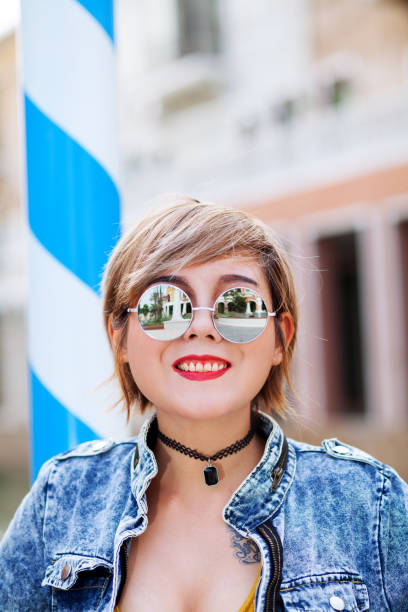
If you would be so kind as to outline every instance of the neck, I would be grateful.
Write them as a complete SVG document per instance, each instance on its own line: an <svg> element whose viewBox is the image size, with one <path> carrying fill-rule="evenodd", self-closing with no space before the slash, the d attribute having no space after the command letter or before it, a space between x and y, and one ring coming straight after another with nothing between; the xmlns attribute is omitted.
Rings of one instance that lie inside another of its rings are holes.
<svg viewBox="0 0 408 612"><path fill-rule="evenodd" d="M209 463L185 455L167 446L157 439L154 450L159 470L155 485L161 493L181 498L188 504L201 504L203 499L207 502L219 498L228 498L260 460L264 449L264 440L256 434L245 448L224 458L210 462L218 469L219 483L210 487L205 483L203 470ZM250 412L249 408L240 414L227 415L204 421L170 417L158 411L157 415L159 430L170 438L208 457L227 447L246 436L251 426Z"/></svg>

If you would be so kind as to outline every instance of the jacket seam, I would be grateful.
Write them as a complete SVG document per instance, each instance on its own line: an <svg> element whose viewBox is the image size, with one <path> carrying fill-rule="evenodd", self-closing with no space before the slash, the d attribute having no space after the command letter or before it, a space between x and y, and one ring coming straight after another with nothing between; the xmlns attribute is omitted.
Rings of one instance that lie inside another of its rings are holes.
<svg viewBox="0 0 408 612"><path fill-rule="evenodd" d="M106 577L105 582L104 580L103 586L101 589L99 597L96 605L95 610L97 610L101 601L102 597L102 596L106 590L106 585L109 577Z"/></svg>
<svg viewBox="0 0 408 612"><path fill-rule="evenodd" d="M113 442L109 448L103 449L97 451L93 451L89 448L85 450L79 452L75 449L74 449L63 454L57 455L53 458L56 462L61 462L70 459L80 458L78 459L95 457L107 454L121 446L125 446L129 445L134 447L138 445L138 442L135 440L125 440L118 442Z"/></svg>
<svg viewBox="0 0 408 612"><path fill-rule="evenodd" d="M351 461L364 464L369 465L376 469L381 474L388 478L390 477L389 466L368 455L365 457L357 456L351 453L350 455L345 456L334 453L332 455L324 446L310 445L306 448L296 444L296 439L292 445L297 453L309 453L314 452L326 454L336 459L341 459L345 461ZM336 438L331 438L327 441L334 441L341 445L346 444L347 447L350 447L350 451L354 451L354 447L347 444ZM288 442L293 442L292 438L288 438Z"/></svg>
<svg viewBox="0 0 408 612"><path fill-rule="evenodd" d="M97 589L101 590L105 588L106 583L106 579L105 577L104 582L102 585L92 585L80 587L72 587L68 589L70 592L73 591L87 591L91 589Z"/></svg>
<svg viewBox="0 0 408 612"><path fill-rule="evenodd" d="M292 446L296 452L297 453L304 453L302 452L309 453L314 452L321 453L325 453L327 454L324 448L322 447L304 448L300 447L293 443L292 439L288 438L288 443L292 445Z"/></svg>
<svg viewBox="0 0 408 612"><path fill-rule="evenodd" d="M43 570L46 566L46 562L45 557L46 550L45 529L45 518L48 501L49 482L50 480L51 474L56 468L56 463L53 461L50 465L50 467L46 481L44 489L44 503L43 507L42 526L42 531L43 551L42 555L43 559Z"/></svg>
<svg viewBox="0 0 408 612"><path fill-rule="evenodd" d="M312 587L316 585L323 585L333 583L337 584L344 583L364 584L363 581L359 580L336 580L331 580L323 581L308 583L310 584L301 584L291 587L287 587L281 588L281 591L284 592L291 591L300 588L308 587Z"/></svg>
<svg viewBox="0 0 408 612"><path fill-rule="evenodd" d="M333 453L334 454L329 453L324 447L308 448L301 448L293 445L296 453L306 453L315 452L322 453L331 458L336 460L341 459L339 460L347 461L359 464L371 466L373 468L382 476L389 479L391 475L387 465L379 462L376 459L369 456L367 458L353 455L344 456Z"/></svg>
<svg viewBox="0 0 408 612"><path fill-rule="evenodd" d="M82 553L69 551L65 551L63 552L58 552L54 553L54 558L52 559L52 563L55 563L60 559L66 555L70 555L82 558L90 559L95 560L99 560L103 561L107 563L111 566L113 566L113 565L112 561L100 556L87 554L88 553Z"/></svg>
<svg viewBox="0 0 408 612"><path fill-rule="evenodd" d="M337 575L340 576L340 580L344 580L349 581L353 580L362 581L361 576L357 573L352 571L343 570L339 571L331 571L318 574L307 574L298 576L294 579L284 581L283 584L292 582L294 580L299 581L307 579L314 578L312 579L321 578L324 582L335 581L339 579L333 578ZM327 580L323 580L326 577L334 577L332 578L328 578Z"/></svg>
<svg viewBox="0 0 408 612"><path fill-rule="evenodd" d="M387 594L385 585L384 574L384 569L382 558L381 540L380 536L381 528L382 523L381 510L385 501L386 489L386 485L391 481L386 473L382 472L383 480L381 492L378 506L377 537L378 556L379 560L381 581L381 586L386 604L389 611L391 611L390 603Z"/></svg>

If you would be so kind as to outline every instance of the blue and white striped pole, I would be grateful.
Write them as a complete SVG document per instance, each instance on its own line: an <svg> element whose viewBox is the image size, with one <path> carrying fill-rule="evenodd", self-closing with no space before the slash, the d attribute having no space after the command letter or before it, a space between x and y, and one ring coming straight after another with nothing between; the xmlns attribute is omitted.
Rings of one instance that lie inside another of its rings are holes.
<svg viewBox="0 0 408 612"><path fill-rule="evenodd" d="M22 32L23 70L29 235L29 273L28 346L31 384L32 474L34 478L45 459L83 441L100 437L117 438L125 435L125 424L118 414L107 410L115 396L97 388L112 372L111 356L103 330L99 290L102 271L108 255L120 233L120 214L118 188L118 156L116 110L115 54L113 35L113 0L22 0Z"/></svg>

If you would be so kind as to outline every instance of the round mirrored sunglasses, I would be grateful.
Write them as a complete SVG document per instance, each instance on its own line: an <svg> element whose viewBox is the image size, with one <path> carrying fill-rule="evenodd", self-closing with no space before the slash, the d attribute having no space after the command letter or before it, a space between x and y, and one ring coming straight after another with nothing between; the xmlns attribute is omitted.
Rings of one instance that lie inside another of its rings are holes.
<svg viewBox="0 0 408 612"><path fill-rule="evenodd" d="M193 307L191 299L185 291L174 285L161 283L153 285L143 292L135 308L128 308L127 311L137 313L138 322L143 330L149 337L161 341L173 340L183 335L191 324L194 311L199 310L207 310L212 312L213 323L215 328L222 337L230 342L239 343L249 342L259 337L266 327L269 316L276 316L276 312L268 312L262 297L252 289L240 286L228 289L218 296L212 307L199 306Z"/></svg>

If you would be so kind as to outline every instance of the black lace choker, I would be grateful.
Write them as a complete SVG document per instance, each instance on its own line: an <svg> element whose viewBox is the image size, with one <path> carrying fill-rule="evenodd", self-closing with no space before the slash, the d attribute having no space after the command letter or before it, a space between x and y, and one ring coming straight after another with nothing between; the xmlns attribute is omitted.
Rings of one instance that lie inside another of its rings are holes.
<svg viewBox="0 0 408 612"><path fill-rule="evenodd" d="M208 462L208 465L204 469L205 483L209 486L216 485L219 481L217 468L211 464L211 461L215 461L236 453L245 448L251 441L254 435L254 430L252 426L246 436L227 447L210 456L206 456L200 453L196 450L190 448L173 439L169 438L158 429L157 432L158 437L164 444L173 449L192 458Z"/></svg>

